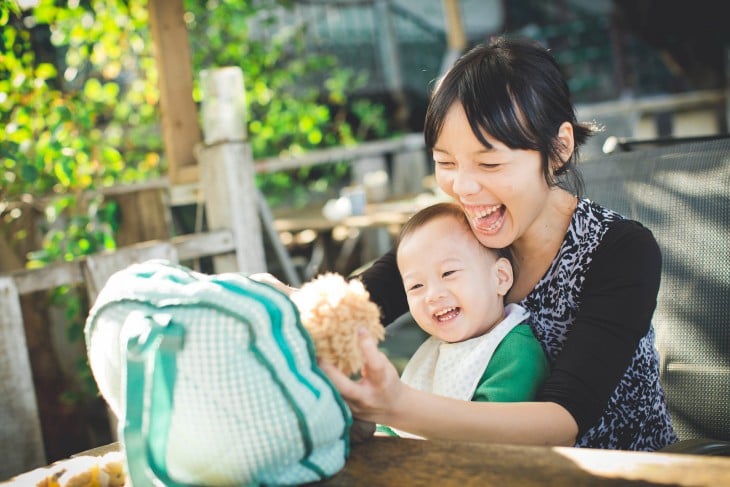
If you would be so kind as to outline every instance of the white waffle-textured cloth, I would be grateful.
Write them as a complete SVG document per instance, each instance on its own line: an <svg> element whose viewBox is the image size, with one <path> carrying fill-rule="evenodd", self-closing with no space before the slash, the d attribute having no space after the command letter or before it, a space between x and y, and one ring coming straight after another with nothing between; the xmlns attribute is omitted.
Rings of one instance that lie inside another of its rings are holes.
<svg viewBox="0 0 730 487"><path fill-rule="evenodd" d="M290 299L273 288L238 274L204 275L160 260L134 265L111 276L90 312L85 331L90 364L100 391L120 420L120 435L133 485L196 485L203 486L265 484L290 485L322 480L342 469L349 450L350 411L337 392L315 363L313 346L299 319L299 314Z"/></svg>

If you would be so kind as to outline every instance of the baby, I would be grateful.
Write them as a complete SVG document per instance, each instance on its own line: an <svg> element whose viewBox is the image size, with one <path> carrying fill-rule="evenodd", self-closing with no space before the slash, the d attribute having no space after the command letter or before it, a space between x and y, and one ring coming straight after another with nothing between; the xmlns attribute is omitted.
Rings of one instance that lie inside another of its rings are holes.
<svg viewBox="0 0 730 487"><path fill-rule="evenodd" d="M486 248L475 238L460 207L452 203L437 203L418 212L403 226L396 252L398 269L402 277L410 311L418 325L431 336L421 345L407 364L401 376L402 381L415 388L440 395L470 401L486 401L507 402L533 400L549 372L546 356L526 321L530 313L517 304L504 305L505 297L513 282L513 268L505 252Z"/></svg>

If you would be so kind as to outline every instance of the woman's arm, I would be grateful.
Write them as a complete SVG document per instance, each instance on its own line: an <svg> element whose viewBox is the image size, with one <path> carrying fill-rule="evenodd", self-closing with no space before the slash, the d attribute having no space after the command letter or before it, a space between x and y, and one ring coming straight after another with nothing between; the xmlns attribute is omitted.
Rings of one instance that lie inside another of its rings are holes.
<svg viewBox="0 0 730 487"><path fill-rule="evenodd" d="M392 249L378 259L362 273L358 276L368 291L373 302L378 305L381 311L381 320L384 325L388 325L408 310L407 300L401 277L397 267L395 250Z"/></svg>
<svg viewBox="0 0 730 487"><path fill-rule="evenodd" d="M360 274L355 276L361 280L368 291L370 298L381 310L381 320L384 325L389 324L408 311L407 301L401 278L396 264L395 251L391 250L379 258L373 264ZM297 289L282 282L270 273L263 272L250 275L251 279L269 284L288 296Z"/></svg>
<svg viewBox="0 0 730 487"><path fill-rule="evenodd" d="M575 417L582 433L597 421L631 362L640 341L648 332L656 303L660 280L661 256L657 243L650 231L638 223L630 220L621 220L613 223L594 255L590 268L586 276L579 309L572 330L552 367L552 372L538 399L560 404Z"/></svg>
<svg viewBox="0 0 730 487"><path fill-rule="evenodd" d="M402 383L395 368L377 348L375 341L364 330L360 336L360 345L365 364L360 381L353 381L329 364L321 364L322 368L340 392L357 418L387 425L429 438L470 441L572 446L575 442L578 429L573 417L562 407L551 402L495 403L478 403L447 398L416 390Z"/></svg>

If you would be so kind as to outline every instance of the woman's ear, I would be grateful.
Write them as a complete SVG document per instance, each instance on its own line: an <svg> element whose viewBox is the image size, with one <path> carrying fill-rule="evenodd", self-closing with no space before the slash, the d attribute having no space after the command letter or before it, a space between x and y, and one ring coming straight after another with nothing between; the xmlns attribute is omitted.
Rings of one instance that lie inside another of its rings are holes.
<svg viewBox="0 0 730 487"><path fill-rule="evenodd" d="M513 269L511 264L508 259L500 256L495 263L495 269L497 281L497 293L502 297L504 297L512 286L513 282Z"/></svg>
<svg viewBox="0 0 730 487"><path fill-rule="evenodd" d="M557 136L560 159L560 161L555 161L554 172L558 172L565 163L569 160L573 153L575 147L573 125L569 122L565 121L560 125Z"/></svg>

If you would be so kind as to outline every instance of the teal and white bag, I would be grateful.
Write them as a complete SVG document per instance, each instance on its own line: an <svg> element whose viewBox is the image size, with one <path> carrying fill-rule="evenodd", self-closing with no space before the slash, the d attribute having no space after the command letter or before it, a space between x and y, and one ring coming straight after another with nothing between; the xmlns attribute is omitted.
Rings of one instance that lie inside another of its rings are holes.
<svg viewBox="0 0 730 487"><path fill-rule="evenodd" d="M125 453L131 483L136 486L158 485L173 486L196 485L210 486L263 484L274 485L299 484L324 479L337 473L344 465L349 449L350 410L315 362L313 344L301 324L298 311L288 297L272 287L233 273L208 276L158 260L134 265L114 274L103 288L91 310L85 328L88 358L100 391L119 421L119 437Z"/></svg>

